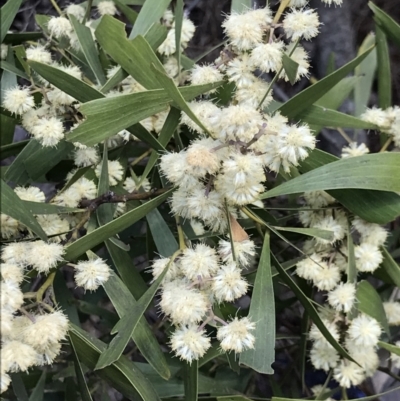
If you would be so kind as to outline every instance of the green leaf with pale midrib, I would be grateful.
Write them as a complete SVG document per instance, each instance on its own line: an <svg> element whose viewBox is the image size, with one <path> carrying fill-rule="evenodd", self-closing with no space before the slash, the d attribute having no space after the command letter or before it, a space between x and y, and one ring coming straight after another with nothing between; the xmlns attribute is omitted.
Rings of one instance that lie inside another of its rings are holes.
<svg viewBox="0 0 400 401"><path fill-rule="evenodd" d="M333 232L328 230L319 229L313 228L306 228L288 227L284 227L274 226L272 227L279 231L284 231L297 233L302 234L309 236L321 238L325 240L332 241L333 239Z"/></svg>
<svg viewBox="0 0 400 401"><path fill-rule="evenodd" d="M112 340L105 351L100 356L95 368L95 370L101 369L112 364L119 359L133 334L135 329L158 289L164 277L168 270L167 266L163 272L134 306L130 312L122 316L119 322L115 326L111 332L111 334L118 333Z"/></svg>
<svg viewBox="0 0 400 401"><path fill-rule="evenodd" d="M248 349L240 354L240 363L248 366L258 372L264 374L274 374L274 371L271 366L275 359L275 313L274 294L272 278L270 254L270 237L268 233L265 233L264 242L253 290L250 307L249 314L250 319L256 324L254 335L256 339L253 349Z"/></svg>
<svg viewBox="0 0 400 401"><path fill-rule="evenodd" d="M142 92L95 100L84 104L79 110L88 118L73 131L67 135L67 140L73 142L77 141L90 146L102 141L124 129L128 128L149 116L165 110L172 101L170 95L163 89L156 89ZM176 88L185 100L190 100L199 95L209 90L218 86L221 82L213 84ZM157 145L155 150L164 150L164 148L154 137L154 141ZM135 109L135 113L131 112Z"/></svg>
<svg viewBox="0 0 400 401"><path fill-rule="evenodd" d="M392 87L391 64L388 45L386 36L380 26L376 25L375 29L376 33L377 55L378 69L377 67L378 90L378 103L380 108L385 109L392 105Z"/></svg>
<svg viewBox="0 0 400 401"><path fill-rule="evenodd" d="M348 128L369 129L377 129L377 126L374 125L358 118L335 110L328 109L324 107L316 105L312 105L304 111L299 114L296 118L311 125L315 125L325 127L344 127Z"/></svg>
<svg viewBox="0 0 400 401"><path fill-rule="evenodd" d="M154 23L158 22L160 20L168 6L171 0L146 0L143 6L140 11L136 21L130 34L129 38L132 39L139 35L145 35Z"/></svg>
<svg viewBox="0 0 400 401"><path fill-rule="evenodd" d="M157 373L161 377L166 380L170 379L171 374L164 355L156 338L155 335L143 316L139 322L133 333L132 339L135 343L143 356L149 363ZM144 288L142 290L142 285L136 289L135 294L131 293L126 286L117 275L113 275L104 285L106 293L120 317L127 315L131 312L133 306L137 304L136 299L147 291L147 286L143 281L139 275L140 280L142 280ZM134 265L131 270L135 269ZM116 250L123 252L119 249Z"/></svg>
<svg viewBox="0 0 400 401"><path fill-rule="evenodd" d="M104 97L102 93L98 91L91 86L65 72L57 68L41 63L33 61L28 61L28 63L32 68L36 72L53 85L83 103Z"/></svg>
<svg viewBox="0 0 400 401"><path fill-rule="evenodd" d="M367 221L379 224L385 224L395 219L400 213L400 196L395 193L371 190L355 189L347 189L343 190L331 190L327 192L352 212ZM308 172L319 167L333 162L339 160L337 157L317 149L314 149L304 161L302 161L299 167L300 173Z"/></svg>
<svg viewBox="0 0 400 401"><path fill-rule="evenodd" d="M388 323L385 311L383 306L382 301L378 293L374 288L369 282L364 280L358 283L356 292L357 306L358 310L372 317L377 320L386 333L390 336L390 332Z"/></svg>
<svg viewBox="0 0 400 401"><path fill-rule="evenodd" d="M390 16L370 1L368 5L374 13L374 19L376 23L380 26L387 36L391 39L400 47L400 25Z"/></svg>
<svg viewBox="0 0 400 401"><path fill-rule="evenodd" d="M173 255L179 248L178 244L175 238L164 219L158 210L154 208L154 210L147 214L146 218L154 241L156 245L157 249L159 253L162 257L169 257Z"/></svg>
<svg viewBox="0 0 400 401"><path fill-rule="evenodd" d="M282 64L286 74L289 79L289 81L293 86L296 81L297 73L299 65L296 61L294 61L291 57L284 53L283 52L282 59Z"/></svg>
<svg viewBox="0 0 400 401"><path fill-rule="evenodd" d="M99 85L103 85L106 81L106 78L100 62L98 53L92 35L90 28L87 27L79 22L74 15L68 15L71 22L86 60L97 80Z"/></svg>
<svg viewBox="0 0 400 401"><path fill-rule="evenodd" d="M304 90L283 104L278 110L284 115L290 118L295 118L303 111L313 104L325 94L329 90L337 84L351 72L359 63L365 59L372 50L372 48L366 51L362 54L336 71Z"/></svg>
<svg viewBox="0 0 400 401"><path fill-rule="evenodd" d="M365 155L339 160L318 168L284 183L262 195L261 199L290 194L301 193L307 191L341 189L369 189L393 192L400 191L400 180L398 174L400 170L400 154L392 153L380 153L378 154Z"/></svg>

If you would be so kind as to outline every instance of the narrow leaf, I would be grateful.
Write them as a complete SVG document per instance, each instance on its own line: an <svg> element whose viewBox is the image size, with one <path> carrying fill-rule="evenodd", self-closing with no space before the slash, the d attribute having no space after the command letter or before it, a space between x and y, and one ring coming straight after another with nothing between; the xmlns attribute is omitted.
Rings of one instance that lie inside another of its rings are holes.
<svg viewBox="0 0 400 401"><path fill-rule="evenodd" d="M100 175L98 183L97 196L100 196L106 193L109 189L109 184L108 161L108 154L107 143L105 142L104 144ZM96 211L96 214L99 226L109 223L113 219L114 209L114 205L110 203L106 203L99 206Z"/></svg>
<svg viewBox="0 0 400 401"><path fill-rule="evenodd" d="M266 231L264 239L263 247L258 268L251 300L249 315L250 319L257 325L254 334L256 339L254 349L248 349L240 354L240 363L248 366L258 372L264 374L273 374L274 372L271 366L275 359L275 315L274 294L272 278L270 254L270 236Z"/></svg>
<svg viewBox="0 0 400 401"><path fill-rule="evenodd" d="M240 13L244 12L244 11L252 8L252 0L232 0L231 5L231 13Z"/></svg>
<svg viewBox="0 0 400 401"><path fill-rule="evenodd" d="M333 232L328 230L319 229L313 228L303 228L291 227L287 227L271 226L274 228L279 231L284 231L297 233L319 238L330 241L333 239Z"/></svg>
<svg viewBox="0 0 400 401"><path fill-rule="evenodd" d="M133 333L132 339L135 343L143 356L149 363L157 373L161 377L166 380L170 379L171 374L166 361L165 355L162 351L155 335L144 317L142 317ZM140 296L133 296L118 276L114 275L104 284L104 288L110 300L114 306L119 316L121 317L129 315L133 306L137 304L136 300ZM142 292L142 295L147 289L147 285L145 284L145 288Z"/></svg>
<svg viewBox="0 0 400 401"><path fill-rule="evenodd" d="M10 28L19 9L21 5L23 0L8 0L7 3L2 6L0 10L0 26L1 24L0 33L0 43L4 43L3 42L6 36L7 32Z"/></svg>
<svg viewBox="0 0 400 401"><path fill-rule="evenodd" d="M347 189L343 190L332 190L327 192L340 202L344 206L352 212L367 221L378 224L386 224L400 215L400 196L392 192L387 192L370 190L354 189ZM333 162L339 160L337 157L317 149L314 149L305 160L302 161L299 167L299 171L303 173L308 172L317 168Z"/></svg>
<svg viewBox="0 0 400 401"><path fill-rule="evenodd" d="M382 248L381 250L384 257L383 261L381 266L390 277L395 285L400 288L400 268L396 261L394 260L386 248Z"/></svg>
<svg viewBox="0 0 400 401"><path fill-rule="evenodd" d="M169 266L167 266L163 272L140 299L132 309L129 314L124 315L111 332L111 334L118 332L118 333L112 340L105 351L101 355L96 365L95 370L101 369L112 364L119 359L131 338L136 327L140 320L156 293L164 277L168 270Z"/></svg>
<svg viewBox="0 0 400 401"><path fill-rule="evenodd" d="M178 74L180 73L181 69L181 38L182 28L184 13L184 1L182 0L177 0L175 7L175 18L174 22L175 28L175 35L176 55L178 67Z"/></svg>
<svg viewBox="0 0 400 401"><path fill-rule="evenodd" d="M288 76L289 80L293 86L296 81L297 73L299 65L299 64L286 54L284 53L282 57L282 64L287 76Z"/></svg>
<svg viewBox="0 0 400 401"><path fill-rule="evenodd" d="M159 89L95 100L82 105L80 110L88 118L73 131L67 135L67 140L73 142L77 141L90 146L102 141L126 128L133 134L149 143L154 149L165 151L164 147L160 144L158 140L139 125L140 129L135 129L138 122L147 117L165 110L172 101L169 93L163 89ZM206 92L211 89L217 87L220 83L204 85L181 87L176 89L185 100L190 100L202 93ZM135 109L135 113L131 112Z"/></svg>
<svg viewBox="0 0 400 401"><path fill-rule="evenodd" d="M71 22L78 39L80 45L87 62L96 78L99 85L103 85L106 81L106 80L96 47L90 28L89 28L82 24L77 20L75 16L69 14L69 18Z"/></svg>
<svg viewBox="0 0 400 401"><path fill-rule="evenodd" d="M278 110L284 115L291 118L297 117L302 111L306 109L320 98L329 90L332 88L344 78L361 62L365 59L372 50L372 48L360 55L353 60L334 72L301 92L282 105Z"/></svg>
<svg viewBox="0 0 400 401"><path fill-rule="evenodd" d="M380 153L339 160L328 165L320 167L316 169L284 183L262 195L262 199L295 193L301 193L307 191L339 189L369 189L387 191L391 192L400 191L400 181L398 177L398 171L400 171L400 154L390 153Z"/></svg>
<svg viewBox="0 0 400 401"><path fill-rule="evenodd" d="M122 2L118 0L113 0L118 9L122 12L131 24L134 24L138 16L138 13Z"/></svg>
<svg viewBox="0 0 400 401"><path fill-rule="evenodd" d="M355 88L354 95L355 109L354 114L358 117L364 112L368 104L377 66L377 49L374 49L355 69L355 75L359 78L356 83ZM364 40L359 49L358 54L362 54L367 49L375 44L375 34L370 33Z"/></svg>
<svg viewBox="0 0 400 401"><path fill-rule="evenodd" d="M372 317L378 321L385 332L390 336L390 332L388 323L382 302L382 301L379 295L372 285L367 281L364 280L359 283L357 287L356 296L357 302L358 300L357 306L360 311Z"/></svg>
<svg viewBox="0 0 400 401"><path fill-rule="evenodd" d="M147 214L146 218L159 254L164 257L170 257L180 248L175 238L167 224L162 216L158 210L154 208L154 210Z"/></svg>
<svg viewBox="0 0 400 401"><path fill-rule="evenodd" d="M299 114L296 118L311 125L316 125L322 127L344 127L348 128L369 129L376 129L378 127L361 119L338 111L329 109L316 105L311 105L311 106Z"/></svg>
<svg viewBox="0 0 400 401"><path fill-rule="evenodd" d="M394 345L381 341L379 341L378 344L378 346L385 349L390 352L399 356L400 356L400 347Z"/></svg>
<svg viewBox="0 0 400 401"><path fill-rule="evenodd" d="M160 61L145 38L141 35L137 36L132 40L128 40L126 36L124 24L109 15L105 15L97 28L95 34L99 43L106 52L129 74L137 81L147 89L158 89L160 86L151 69L151 65L154 64L163 69L162 65Z"/></svg>
<svg viewBox="0 0 400 401"><path fill-rule="evenodd" d="M79 388L80 395L82 399L82 401L93 401L89 389L87 385L81 365L71 336L69 338L69 342L71 346L72 352L72 357L73 357L76 376Z"/></svg>
<svg viewBox="0 0 400 401"><path fill-rule="evenodd" d="M157 69L155 65L151 65L156 74L156 76L161 85L181 110L185 112L194 122L206 132L208 132L207 128L203 125L190 108L186 102L184 98L175 84L172 78L171 78L163 71Z"/></svg>
<svg viewBox="0 0 400 401"><path fill-rule="evenodd" d="M147 290L147 286L145 282L138 271L133 263L132 259L128 253L120 248L109 240L106 240L105 242L107 249L118 272L124 283L131 293L136 299L140 298Z"/></svg>
<svg viewBox="0 0 400 401"><path fill-rule="evenodd" d="M185 394L184 401L198 401L198 361L196 360L190 364L185 361L184 376L183 374L184 382L184 396Z"/></svg>
<svg viewBox="0 0 400 401"><path fill-rule="evenodd" d="M83 103L104 97L102 93L82 81L59 69L48 65L33 61L29 61L28 63L32 68L36 72L56 87Z"/></svg>
<svg viewBox="0 0 400 401"><path fill-rule="evenodd" d="M374 13L374 17L375 21L382 29L387 36L396 43L396 45L400 47L400 25L390 16L370 1L368 5Z"/></svg>
<svg viewBox="0 0 400 401"><path fill-rule="evenodd" d="M46 370L44 370L41 375L40 378L32 392L29 398L29 401L43 401L44 394L44 390L46 378Z"/></svg>
<svg viewBox="0 0 400 401"><path fill-rule="evenodd" d="M390 59L388 46L386 37L382 29L378 24L375 28L376 36L377 51L378 75L377 73L378 81L378 100L380 108L385 109L392 105L392 81Z"/></svg>
<svg viewBox="0 0 400 401"><path fill-rule="evenodd" d="M132 39L140 35L145 35L152 25L160 20L168 6L171 0L146 0L142 8L141 9L130 35L129 38Z"/></svg>
<svg viewBox="0 0 400 401"><path fill-rule="evenodd" d="M12 388L14 393L17 398L17 401L28 401L28 394L26 390L25 386L20 374L16 373L12 373L11 376L12 384Z"/></svg>
<svg viewBox="0 0 400 401"><path fill-rule="evenodd" d="M173 107L172 106L158 138L161 145L165 147L169 142L174 134L174 133L178 126L180 121L180 116L181 114L179 110ZM144 171L141 177L141 183L146 178L150 172L157 162L158 158L158 153L155 151L153 151L150 156Z"/></svg>
<svg viewBox="0 0 400 401"><path fill-rule="evenodd" d="M29 78L26 74L26 73L22 71L14 65L9 62L2 60L0 62L0 69L4 69L3 70L16 75L27 80L29 80Z"/></svg>

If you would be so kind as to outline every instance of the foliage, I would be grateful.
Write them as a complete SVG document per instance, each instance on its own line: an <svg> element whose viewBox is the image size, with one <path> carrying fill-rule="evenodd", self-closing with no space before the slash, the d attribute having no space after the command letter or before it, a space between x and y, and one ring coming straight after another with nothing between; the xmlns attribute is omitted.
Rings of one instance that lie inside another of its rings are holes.
<svg viewBox="0 0 400 401"><path fill-rule="evenodd" d="M274 400L339 397L353 398L351 391L380 369L398 381L399 377L379 363L377 349L391 357L393 367L400 367L399 229L394 222L400 215L400 108L391 104L390 67L387 40L400 44L400 25L372 3L377 35L368 35L354 60L317 81L310 79L308 57L299 39L313 39L322 28L314 11L299 8L307 2L283 0L274 15L269 9L249 10L250 2L232 0L232 12L223 25L228 41L221 44L221 56L210 66L197 66L184 53L195 27L183 12L184 2L178 0L171 11L169 0L123 1L88 1L62 10L52 1L60 17L35 16L41 33L12 33L8 31L23 1L8 0L1 10L1 149L3 153L1 204L1 295L2 353L1 389L5 400L108 400L110 389L128 399L150 401L170 398L231 400L264 399L263 387ZM336 128L349 142L339 159L316 148L316 136L323 128ZM302 78L311 84L283 104L273 101L273 85L280 79L293 85ZM355 139L360 129L380 134L381 150L373 154ZM339 105L354 94L355 115L338 112ZM367 108L376 79L380 108ZM14 130L21 125L30 135L26 141L14 141ZM43 193L56 182L55 193ZM142 5L138 14L130 5Z"/></svg>

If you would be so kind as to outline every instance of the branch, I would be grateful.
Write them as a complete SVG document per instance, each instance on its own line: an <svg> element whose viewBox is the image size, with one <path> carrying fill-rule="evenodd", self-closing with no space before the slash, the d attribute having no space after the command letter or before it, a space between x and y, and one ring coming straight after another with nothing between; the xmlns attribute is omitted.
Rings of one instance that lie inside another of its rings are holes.
<svg viewBox="0 0 400 401"><path fill-rule="evenodd" d="M122 195L118 195L111 191L109 191L98 197L93 199L87 199L85 198L80 201L79 207L83 208L87 208L89 212L93 212L101 205L105 203L125 203L131 200L145 200L150 198L155 197L169 190L171 188L162 188L160 189L154 189L148 192L144 192L140 193L138 192L134 192L127 194Z"/></svg>

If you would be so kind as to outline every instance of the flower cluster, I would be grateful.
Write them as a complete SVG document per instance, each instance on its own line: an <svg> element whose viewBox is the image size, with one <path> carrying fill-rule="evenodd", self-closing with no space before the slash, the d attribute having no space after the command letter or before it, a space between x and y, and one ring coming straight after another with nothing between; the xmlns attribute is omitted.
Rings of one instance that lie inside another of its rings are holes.
<svg viewBox="0 0 400 401"><path fill-rule="evenodd" d="M164 269L168 269L163 279L160 306L162 312L169 317L176 329L171 337L171 349L182 359L191 362L202 357L211 345L211 339L206 335L205 326L211 322L222 323L217 332L217 337L223 350L239 353L248 348L254 348L255 338L251 332L256 325L247 318L235 318L227 323L213 314L213 303L231 302L243 296L247 292L248 284L241 274L242 269L248 267L255 254L254 243L248 239L241 241L229 241L221 240L217 251L202 243L183 250L177 256L155 260L151 267L153 278L158 278ZM234 248L232 253L232 243Z"/></svg>
<svg viewBox="0 0 400 401"><path fill-rule="evenodd" d="M356 282L344 281L344 275L349 273L349 251L347 247L347 236L352 235L357 242L354 248L355 267L358 273L370 273L376 270L384 259L380 249L387 239L387 231L379 225L367 222L356 216L351 222L352 232L348 230L349 225L347 216L343 210L334 205L335 200L324 191L315 191L304 194L307 206L313 209L300 212L299 218L304 226L331 231L330 239L317 237L306 242L304 246L306 257L297 264L296 271L297 275L312 282L317 289L326 293L327 303L321 312L325 316L324 324L335 339L347 350L350 355L360 366L353 362L341 358L337 352L321 333L316 326L312 327L309 334L312 344L310 355L311 362L316 369L322 369L326 371L333 369L333 376L340 385L347 388L351 386L360 384L365 378L373 375L379 364L377 352L377 344L382 331L379 323L373 318L364 314L354 317L356 310ZM392 313L392 319L396 322L397 304L387 303L387 314Z"/></svg>
<svg viewBox="0 0 400 401"><path fill-rule="evenodd" d="M1 392L5 391L11 382L9 373L26 371L33 366L41 366L51 364L60 352L61 348L61 341L65 339L68 326L68 318L59 310L54 310L49 304L41 301L31 305L36 308L35 312L26 310L24 306L24 294L21 289L25 274L30 269L34 269L40 273L46 273L61 261L64 250L60 244L54 243L46 243L42 241L11 243L3 248L1 255L1 303L0 307L1 329Z"/></svg>
<svg viewBox="0 0 400 401"><path fill-rule="evenodd" d="M400 147L400 106L394 106L383 110L379 108L375 108L367 109L361 116L362 119L368 122L377 126L383 132L391 136L394 143L396 147Z"/></svg>

